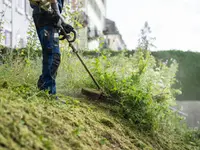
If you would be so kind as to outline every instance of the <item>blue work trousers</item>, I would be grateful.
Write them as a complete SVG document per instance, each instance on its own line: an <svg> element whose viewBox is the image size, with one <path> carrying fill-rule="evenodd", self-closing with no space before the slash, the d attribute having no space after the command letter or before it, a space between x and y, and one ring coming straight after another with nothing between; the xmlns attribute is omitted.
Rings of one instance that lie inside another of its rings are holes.
<svg viewBox="0 0 200 150"><path fill-rule="evenodd" d="M52 16L47 12L39 8L39 7L40 6L31 4L31 6L33 9L33 17L37 32L42 48L43 61L42 62L42 73L39 78L38 83L38 88L41 90L48 90L50 94L56 94L56 76L58 68L60 64L60 57L59 40L58 29L55 25L57 20L53 20ZM64 0L58 0L58 1L60 12L62 12L62 11Z"/></svg>
<svg viewBox="0 0 200 150"><path fill-rule="evenodd" d="M49 94L56 94L56 77L58 68L60 64L60 56L59 41L59 37L58 30L56 27L52 26L45 26L43 27L39 27L41 28L36 27L38 36L42 47L42 54L43 58L42 65L42 73L39 78L38 83L38 88L41 90L48 90L49 92Z"/></svg>

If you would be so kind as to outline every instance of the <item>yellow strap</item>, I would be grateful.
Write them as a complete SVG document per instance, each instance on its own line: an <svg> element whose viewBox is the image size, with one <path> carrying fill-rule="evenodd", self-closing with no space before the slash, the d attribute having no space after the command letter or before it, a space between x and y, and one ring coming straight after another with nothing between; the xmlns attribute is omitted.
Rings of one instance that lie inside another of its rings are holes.
<svg viewBox="0 0 200 150"><path fill-rule="evenodd" d="M50 7L50 1L52 0L29 0L31 4L36 5L40 7L45 10L48 10Z"/></svg>
<svg viewBox="0 0 200 150"><path fill-rule="evenodd" d="M36 3L40 2L44 4L44 3L51 2L51 0L28 0L32 3Z"/></svg>
<svg viewBox="0 0 200 150"><path fill-rule="evenodd" d="M29 0L30 2L30 4L34 5L38 5L38 2L40 1L36 0Z"/></svg>

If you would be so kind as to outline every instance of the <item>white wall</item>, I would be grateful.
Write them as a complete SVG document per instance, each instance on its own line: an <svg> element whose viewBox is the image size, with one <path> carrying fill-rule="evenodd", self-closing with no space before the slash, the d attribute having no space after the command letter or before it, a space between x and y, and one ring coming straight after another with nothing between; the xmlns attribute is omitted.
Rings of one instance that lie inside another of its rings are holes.
<svg viewBox="0 0 200 150"><path fill-rule="evenodd" d="M13 45L12 45L13 47L17 46L18 42L19 44L20 39L23 39L24 44L25 44L26 44L27 40L26 41L27 37L27 30L29 26L31 18L31 15L33 14L29 14L29 13L25 11L27 9L24 7L22 9L18 8L17 4L17 0L14 0L13 3L13 5L17 7L13 8L14 11L12 21L13 19ZM29 1L27 0L21 0L23 4L25 7L25 3L28 3L29 4ZM31 9L29 5L28 5L30 10ZM24 46L26 45L24 45L22 45Z"/></svg>
<svg viewBox="0 0 200 150"><path fill-rule="evenodd" d="M10 32L12 31L12 10L11 3L7 0L1 0L0 3L0 12L3 12L4 13L4 17L2 18L3 20L3 26L4 30L6 30ZM1 41L4 43L0 43L2 44L6 43L5 42L6 41ZM3 32L4 34L4 31Z"/></svg>
<svg viewBox="0 0 200 150"><path fill-rule="evenodd" d="M32 7L31 9L29 0L0 0L0 11L5 11L4 28L5 32L6 31L12 32L12 43L11 47L13 48L18 47L23 47L26 45L27 39L27 32L30 22L32 19ZM19 44L19 42L21 39L23 41L22 44L23 45ZM65 0L65 4L68 3L69 0ZM4 46L5 45L5 41L3 41ZM18 5L19 4L21 5Z"/></svg>
<svg viewBox="0 0 200 150"><path fill-rule="evenodd" d="M3 25L5 33L7 31L11 32L11 38L12 36L11 43L12 44L11 47L13 48L18 46L21 47L25 46L27 37L27 33L26 33L29 26L30 21L31 17L30 9L31 9L29 5L29 0L11 0L11 2L8 1L10 0L1 0L0 5L0 11L5 11L4 26ZM19 45L19 42L22 38L23 44L24 45ZM22 3L20 4L21 8L19 7L18 2ZM5 40L3 44L5 45ZM27 5L24 4L28 3L27 4ZM29 7L26 7L27 6Z"/></svg>
<svg viewBox="0 0 200 150"><path fill-rule="evenodd" d="M107 35L106 38L108 44L108 48L114 50L118 51L119 50L124 50L125 48L124 43L122 43L122 42L119 35ZM109 44L108 42L109 40Z"/></svg>
<svg viewBox="0 0 200 150"><path fill-rule="evenodd" d="M95 7L94 9L91 4L89 3L91 2L87 2L87 10L89 18L92 23L92 24L96 26L98 30L102 32L104 27L105 17L105 10L106 12L105 6L102 2L102 0L94 0L97 4L101 12L101 18L98 17L95 11Z"/></svg>
<svg viewBox="0 0 200 150"><path fill-rule="evenodd" d="M30 20L32 19L31 15L33 15L29 13L29 16L26 12L26 7L25 3L28 2L29 9L31 9L29 5L29 0L15 0L11 0L11 3L8 5L6 5L6 2L9 2L9 0L0 0L0 11L5 11L5 19L4 30L10 31L12 34L12 43L11 47L13 48L17 46L20 39L23 39L25 45L27 41L27 30L29 26ZM95 12L95 10L89 2L89 0L86 0L86 14L88 14L91 24L91 26L95 26L101 35L104 28L104 22L106 11L105 5L103 4L102 0L93 0L91 1L95 1L97 5L100 10L101 14L101 18L99 18ZM93 49L98 48L99 44L99 42L95 40L88 43L88 45L89 49ZM17 4L18 4L18 1L23 5L22 9L19 8ZM86 32L87 30L83 31ZM65 0L67 1L69 0Z"/></svg>
<svg viewBox="0 0 200 150"><path fill-rule="evenodd" d="M103 0L86 0L86 14L88 15L89 19L89 26L91 30L94 30L95 25L97 29L97 30L99 34L99 35L103 35L103 32L102 34L105 25L105 21L106 9L105 4L101 1ZM97 40L93 40L89 42L88 43L88 48L91 49L95 49L99 47L99 41ZM92 1L96 2L97 5L100 11L101 15L100 19L96 12L96 10L93 5L92 6L90 1Z"/></svg>

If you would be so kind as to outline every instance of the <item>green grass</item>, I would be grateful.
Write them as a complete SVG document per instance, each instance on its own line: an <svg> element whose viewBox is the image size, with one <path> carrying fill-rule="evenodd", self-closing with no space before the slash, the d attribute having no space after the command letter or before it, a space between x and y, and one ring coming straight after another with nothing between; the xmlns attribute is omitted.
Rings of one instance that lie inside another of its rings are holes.
<svg viewBox="0 0 200 150"><path fill-rule="evenodd" d="M192 149L181 141L173 141L164 137L164 134L152 137L129 126L125 120L124 121L114 115L111 107L99 102L93 102L83 99L76 99L71 97L63 96L62 99L67 104L62 104L52 100L44 96L35 96L28 100L20 97L17 93L9 91L6 89L1 89L0 94L1 95L0 102L0 149L4 150L13 149L19 150L24 149L53 149L57 150L70 149L78 149L82 150L97 149L128 149L132 150L143 149L179 149Z"/></svg>
<svg viewBox="0 0 200 150"><path fill-rule="evenodd" d="M163 62L167 62L168 66L172 63L172 59L175 59L179 65L179 67L178 71L176 75L176 78L178 81L175 85L176 88L180 88L182 92L182 94L176 96L177 101L178 100L200 100L200 82L199 78L200 74L200 53L198 52L187 51L175 50L168 50L164 51L156 51L152 52L152 55L158 60ZM131 55L134 55L135 51L115 51L107 50L110 54L111 57L120 56L121 53L124 53L127 57ZM99 56L100 55L98 52L94 51L85 51L83 54L86 56L95 57Z"/></svg>
<svg viewBox="0 0 200 150"><path fill-rule="evenodd" d="M74 99L69 97L61 98L66 101L66 104L62 104L43 97L36 97L28 101L21 98L14 92L7 92L7 90L1 90L0 111L0 123L1 121L0 130L1 135L0 138L0 149L72 149L111 149L115 147L120 147L123 149L135 149L135 145L131 143L131 139L124 135L124 130L118 121L111 117L105 112L93 104L90 104L81 100ZM110 126L111 123L114 126Z"/></svg>
<svg viewBox="0 0 200 150"><path fill-rule="evenodd" d="M121 117L118 113L118 106L114 106L111 104L100 101L90 101L80 94L80 88L84 86L90 86L92 82L78 60L76 58L69 56L63 56L62 63L60 67L57 79L59 98L66 103L64 104L54 100L45 93L37 90L36 85L37 79L40 74L41 66L40 62L28 63L24 66L21 62L15 60L12 64L0 66L0 150L66 150L70 149L75 150L122 150L192 150L199 150L199 147L196 142L184 141L184 138L179 135L170 135L166 132L160 132L152 134L145 132L136 125L138 124L132 124L127 120ZM92 60L86 60L86 62L91 68L90 61Z"/></svg>

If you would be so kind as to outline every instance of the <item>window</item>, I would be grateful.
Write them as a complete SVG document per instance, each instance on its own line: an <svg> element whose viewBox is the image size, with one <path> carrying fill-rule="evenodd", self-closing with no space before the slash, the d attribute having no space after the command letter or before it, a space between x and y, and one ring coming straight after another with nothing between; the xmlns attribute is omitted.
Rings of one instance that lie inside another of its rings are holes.
<svg viewBox="0 0 200 150"><path fill-rule="evenodd" d="M4 0L4 4L10 7L11 7L12 1L13 0Z"/></svg>
<svg viewBox="0 0 200 150"><path fill-rule="evenodd" d="M7 30L5 30L5 46L10 47L11 47L12 43L12 32L11 32Z"/></svg>
<svg viewBox="0 0 200 150"><path fill-rule="evenodd" d="M26 46L25 41L23 38L20 38L18 44L19 48L24 48Z"/></svg>
<svg viewBox="0 0 200 150"><path fill-rule="evenodd" d="M28 17L29 18L32 14L32 7L31 9L29 0L25 0L25 10L26 14Z"/></svg>
<svg viewBox="0 0 200 150"><path fill-rule="evenodd" d="M17 0L17 7L21 9L24 9L24 0Z"/></svg>
<svg viewBox="0 0 200 150"><path fill-rule="evenodd" d="M108 45L112 44L111 43L109 38L108 41Z"/></svg>
<svg viewBox="0 0 200 150"><path fill-rule="evenodd" d="M16 2L17 6L16 4L17 10L20 14L24 14L24 12L25 0L17 0L17 4Z"/></svg>
<svg viewBox="0 0 200 150"><path fill-rule="evenodd" d="M18 48L24 48L26 45L25 36L24 38L19 34L16 35L16 40L15 47Z"/></svg>
<svg viewBox="0 0 200 150"><path fill-rule="evenodd" d="M95 0L89 0L89 2L91 5L93 9L97 15L100 20L102 16L101 15L101 11Z"/></svg>

